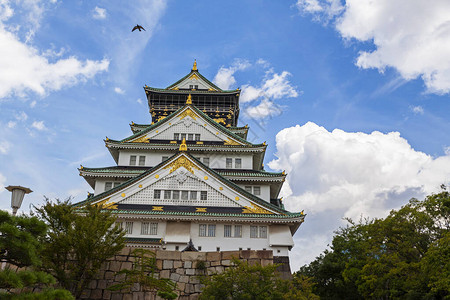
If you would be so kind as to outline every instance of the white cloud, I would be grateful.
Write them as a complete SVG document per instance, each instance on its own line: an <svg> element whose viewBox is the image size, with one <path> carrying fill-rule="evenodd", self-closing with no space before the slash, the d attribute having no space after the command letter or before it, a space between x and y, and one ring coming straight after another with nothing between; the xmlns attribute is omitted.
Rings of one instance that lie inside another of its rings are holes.
<svg viewBox="0 0 450 300"><path fill-rule="evenodd" d="M1 173L0 174L0 194L5 191L6 191L5 188L6 177Z"/></svg>
<svg viewBox="0 0 450 300"><path fill-rule="evenodd" d="M21 113L15 115L15 118L19 121L26 121L28 119L28 115L26 113L22 111L23 112L19 112Z"/></svg>
<svg viewBox="0 0 450 300"><path fill-rule="evenodd" d="M114 90L115 93L123 95L124 93L125 95L125 91L119 87L115 87Z"/></svg>
<svg viewBox="0 0 450 300"><path fill-rule="evenodd" d="M142 99L138 98L137 101L139 104L143 104L143 103Z"/></svg>
<svg viewBox="0 0 450 300"><path fill-rule="evenodd" d="M423 115L424 114L424 110L422 106L411 106L410 108L413 113L415 114L419 114Z"/></svg>
<svg viewBox="0 0 450 300"><path fill-rule="evenodd" d="M222 66L218 71L218 72L214 78L213 82L218 86L221 88L226 90L231 88L236 82L234 75L235 72L244 70L251 66L251 64L246 60L238 60L238 59L234 61L234 62L231 67L226 67Z"/></svg>
<svg viewBox="0 0 450 300"><path fill-rule="evenodd" d="M95 19L99 19L99 20L107 18L106 17L106 9L96 6L93 11L92 16Z"/></svg>
<svg viewBox="0 0 450 300"><path fill-rule="evenodd" d="M254 106L248 106L244 111L245 115L250 118L255 119L263 119L269 117L274 117L280 115L282 112L282 107L276 104L272 101L266 99L262 99L260 103L258 105Z"/></svg>
<svg viewBox="0 0 450 300"><path fill-rule="evenodd" d="M30 108L34 108L36 106L37 102L38 101L34 100L30 103Z"/></svg>
<svg viewBox="0 0 450 300"><path fill-rule="evenodd" d="M44 121L34 121L31 126L36 129L40 131L48 130L47 129L45 125L44 126Z"/></svg>
<svg viewBox="0 0 450 300"><path fill-rule="evenodd" d="M0 154L6 154L8 153L11 146L9 142L5 141L0 141Z"/></svg>
<svg viewBox="0 0 450 300"><path fill-rule="evenodd" d="M10 121L7 123L7 127L12 129L13 128L15 127L17 123L13 121Z"/></svg>
<svg viewBox="0 0 450 300"><path fill-rule="evenodd" d="M306 125L287 128L279 132L276 137L277 158L269 163L271 169L286 170L288 175L282 191L287 209L294 211L304 210L309 215L296 236L296 243L301 252L312 252L317 255L326 248L326 243L331 241L332 231L342 224L341 217L359 218L361 214L371 217L385 216L389 210L405 204L411 197L422 198L427 194L437 191L441 183L450 183L450 154L434 158L424 153L412 149L408 142L397 131L384 134L376 131L369 134L358 132L347 132L337 129L331 132L309 121ZM318 231L328 233L328 240L324 242L308 241L314 233ZM303 245L316 244L316 249L306 249ZM297 261L297 268L308 260Z"/></svg>
<svg viewBox="0 0 450 300"><path fill-rule="evenodd" d="M30 27L29 31L25 35L25 43L19 37L18 32L12 31L11 26L7 27L2 23L13 15L13 10L9 7L8 2L3 0L0 4L0 46L0 70L0 98L8 97L13 95L23 97L28 92L32 92L37 93L42 96L51 91L59 90L65 86L69 86L88 79L92 77L99 72L106 71L109 65L109 60L105 59L98 61L87 60L83 62L74 57L69 57L64 59L60 59L53 63L50 63L45 55L45 51L41 52L30 43L35 31L39 28L44 9L40 1L25 1L20 9L27 11L24 17L18 16L20 18L24 18L20 26Z"/></svg>
<svg viewBox="0 0 450 300"><path fill-rule="evenodd" d="M344 7L335 14L331 14L334 18L336 28L344 39L354 39L361 42L372 42L376 48L370 51L361 50L355 64L362 69L374 68L382 72L389 67L396 69L404 79L409 80L422 78L429 92L443 94L450 92L450 35L450 0L435 0L431 2L419 0L380 0L376 1L368 0L347 0ZM307 13L312 13L315 18L330 14L327 9L333 1L320 0L316 1L305 1L299 0L297 6L300 10Z"/></svg>

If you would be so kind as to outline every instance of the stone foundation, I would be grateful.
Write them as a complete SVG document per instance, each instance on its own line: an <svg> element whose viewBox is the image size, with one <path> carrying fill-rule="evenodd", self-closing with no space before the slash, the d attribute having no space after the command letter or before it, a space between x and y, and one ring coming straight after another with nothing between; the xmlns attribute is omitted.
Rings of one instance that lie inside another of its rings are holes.
<svg viewBox="0 0 450 300"><path fill-rule="evenodd" d="M182 252L176 251L156 250L156 263L159 270L159 276L163 278L168 278L177 283L177 292L180 300L197 299L203 287L198 278L199 275L218 273L222 272L232 264L232 259L235 258L264 266L274 264L273 252L270 250L263 250L259 251L253 250L211 252ZM92 281L89 285L88 289L83 292L82 299L100 299L123 300L147 300L160 299L149 292L143 292L138 283L132 288L131 292L112 292L106 289L111 285L119 283L124 275L115 275L115 272L125 269L131 269L134 257L130 254L134 248L124 248L121 253L108 261L99 272L98 279ZM288 274L282 274L283 279L290 277L289 260L287 256L282 263L287 263ZM286 266L281 266L277 269L285 273ZM274 258L279 261L279 257Z"/></svg>

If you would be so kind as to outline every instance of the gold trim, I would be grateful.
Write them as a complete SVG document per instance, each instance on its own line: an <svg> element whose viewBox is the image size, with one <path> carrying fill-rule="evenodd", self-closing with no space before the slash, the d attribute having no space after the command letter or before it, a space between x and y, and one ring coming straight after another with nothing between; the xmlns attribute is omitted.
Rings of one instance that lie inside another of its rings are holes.
<svg viewBox="0 0 450 300"><path fill-rule="evenodd" d="M122 193L121 196L124 197L127 195L124 193Z"/></svg>
<svg viewBox="0 0 450 300"><path fill-rule="evenodd" d="M170 141L171 144L177 144L177 141Z"/></svg>
<svg viewBox="0 0 450 300"><path fill-rule="evenodd" d="M142 184L141 184L137 187L142 188Z"/></svg>
<svg viewBox="0 0 450 300"><path fill-rule="evenodd" d="M156 173L155 178L158 179L159 177L158 173L157 175Z"/></svg>
<svg viewBox="0 0 450 300"><path fill-rule="evenodd" d="M198 208L197 206L196 211L197 212L202 212L206 213L207 212L207 208L206 207L204 208Z"/></svg>
<svg viewBox="0 0 450 300"><path fill-rule="evenodd" d="M195 59L194 62L193 66L192 71L197 71L198 69L197 68L197 64Z"/></svg>
<svg viewBox="0 0 450 300"><path fill-rule="evenodd" d="M204 143L201 141L197 141L196 144L202 145Z"/></svg>
<svg viewBox="0 0 450 300"><path fill-rule="evenodd" d="M163 206L152 206L152 211L163 211Z"/></svg>
<svg viewBox="0 0 450 300"><path fill-rule="evenodd" d="M198 80L200 79L198 75L195 73L194 73L187 79L191 79Z"/></svg>
<svg viewBox="0 0 450 300"><path fill-rule="evenodd" d="M241 144L233 140L229 139L227 139L226 141L225 139L224 145L239 145Z"/></svg>
<svg viewBox="0 0 450 300"><path fill-rule="evenodd" d="M208 176L206 176L205 175L204 180L208 180Z"/></svg>
<svg viewBox="0 0 450 300"><path fill-rule="evenodd" d="M251 207L247 206L244 206L242 213L257 214L273 214L273 213L263 208L252 203L251 202Z"/></svg>
<svg viewBox="0 0 450 300"><path fill-rule="evenodd" d="M226 123L225 119L223 118L216 118L212 120L214 120L214 121L220 124L221 124L225 125Z"/></svg>
<svg viewBox="0 0 450 300"><path fill-rule="evenodd" d="M148 139L145 135L141 137L130 142L139 143L149 143L149 137Z"/></svg>
<svg viewBox="0 0 450 300"><path fill-rule="evenodd" d="M184 111L184 112L179 115L180 119L181 120L188 116L189 116L195 120L196 120L196 117L199 117L189 108Z"/></svg>
<svg viewBox="0 0 450 300"><path fill-rule="evenodd" d="M171 168L169 172L170 173L171 173L177 170L178 168L183 167L193 174L194 174L193 168L200 170L197 166L184 156L180 156L174 161L165 167L163 168L166 169Z"/></svg>
<svg viewBox="0 0 450 300"><path fill-rule="evenodd" d="M237 196L235 198L236 201L239 201L240 198Z"/></svg>
<svg viewBox="0 0 450 300"><path fill-rule="evenodd" d="M117 205L116 204L115 206L116 202L112 202L107 204L105 203L107 202L111 199L109 198L106 199L101 201L96 203L97 204L92 204L98 206L104 209L117 209Z"/></svg>

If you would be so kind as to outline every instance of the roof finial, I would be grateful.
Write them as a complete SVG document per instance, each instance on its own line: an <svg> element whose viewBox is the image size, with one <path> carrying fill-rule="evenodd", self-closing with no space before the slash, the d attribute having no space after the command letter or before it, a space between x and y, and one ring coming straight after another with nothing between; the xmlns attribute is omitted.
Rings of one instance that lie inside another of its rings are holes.
<svg viewBox="0 0 450 300"><path fill-rule="evenodd" d="M183 138L181 145L180 143L179 151L187 151L187 147L185 138Z"/></svg>
<svg viewBox="0 0 450 300"><path fill-rule="evenodd" d="M191 94L189 94L187 100L186 99L186 104L192 104L192 99Z"/></svg>
<svg viewBox="0 0 450 300"><path fill-rule="evenodd" d="M196 60L195 58L193 66L192 71L198 71L197 66Z"/></svg>

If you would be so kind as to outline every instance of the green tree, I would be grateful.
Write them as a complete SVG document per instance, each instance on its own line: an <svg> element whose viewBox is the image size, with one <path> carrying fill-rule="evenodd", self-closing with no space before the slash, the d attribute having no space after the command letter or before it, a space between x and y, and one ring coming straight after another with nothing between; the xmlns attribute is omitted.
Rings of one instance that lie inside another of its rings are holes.
<svg viewBox="0 0 450 300"><path fill-rule="evenodd" d="M281 279L276 272L277 265L262 266L259 264L250 264L246 261L242 261L235 259L232 265L223 272L215 274L200 276L201 283L205 285L200 296L201 300L243 300L294 299L318 299L310 290L310 283L303 277L299 277L291 281ZM308 291L302 291L301 288L309 289Z"/></svg>
<svg viewBox="0 0 450 300"><path fill-rule="evenodd" d="M348 226L337 231L332 241L331 250L325 252L309 265L301 268L299 273L312 277L315 284L313 290L324 299L428 299L448 297L449 268L448 237L449 227L450 197L448 192L444 189L441 193L428 196L423 202L413 199L399 210L394 210L384 219L366 220L355 223L350 220Z"/></svg>
<svg viewBox="0 0 450 300"><path fill-rule="evenodd" d="M68 200L52 202L46 198L45 204L38 208L34 207L34 213L48 225L48 232L43 240L42 269L52 274L58 281L60 285L71 292L78 299L82 292L97 274L101 266L106 260L119 252L124 246L124 231L115 224L116 218L108 211L96 206L87 206L80 208L73 207Z"/></svg>
<svg viewBox="0 0 450 300"><path fill-rule="evenodd" d="M40 239L46 234L46 224L34 217L22 216L12 216L8 213L4 211L0 211L0 257L2 264L0 272L0 288L4 290L0 295L0 299L73 299L72 295L66 290L52 288L56 281L54 277L47 273L34 269L42 264L39 255L42 249ZM42 291L31 293L34 287L38 287ZM22 289L29 290L25 293ZM16 270L17 267L23 270Z"/></svg>
<svg viewBox="0 0 450 300"><path fill-rule="evenodd" d="M158 278L157 273L158 270L156 264L156 255L154 251L143 249L135 249L132 253L134 257L134 262L132 270L123 269L116 274L125 274L126 276L123 282L109 287L110 290L117 291L124 289L130 289L137 282L143 289L143 290L152 292L165 299L176 299L177 295L174 291L176 287L176 283L166 278Z"/></svg>

